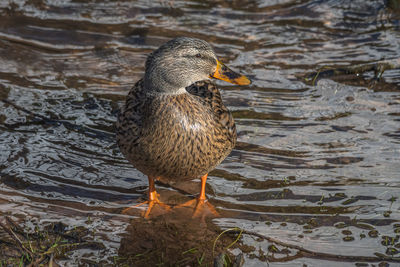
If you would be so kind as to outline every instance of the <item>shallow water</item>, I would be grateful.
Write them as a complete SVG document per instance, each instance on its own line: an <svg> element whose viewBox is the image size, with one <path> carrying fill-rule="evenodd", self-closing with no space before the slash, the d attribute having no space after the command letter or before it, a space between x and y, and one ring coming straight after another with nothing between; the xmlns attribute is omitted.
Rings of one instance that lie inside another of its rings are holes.
<svg viewBox="0 0 400 267"><path fill-rule="evenodd" d="M400 49L400 13L398 1L320 1L314 0L236 1L101 1L67 0L57 1L0 1L0 93L0 167L0 213L23 219L31 218L42 222L59 220L74 225L83 225L102 233L95 236L109 248L104 251L77 251L68 262L81 262L84 258L106 263L115 257L131 216L121 214L121 210L138 201L146 191L147 179L126 161L115 144L113 127L119 108L130 88L143 74L146 55L166 41L176 36L189 36L204 39L213 45L222 62L252 78L253 84L249 86L235 86L218 81L224 101L234 115L238 130L238 144L229 157L210 174L208 196L224 217L214 221L223 227L240 227L313 251L360 257L350 260L274 254L269 266L321 266L353 266L357 263L366 263L362 256L373 257L387 255L390 267L400 263L391 261L388 248L398 257L400 243L384 243L385 238L399 236L400 204L400 70L389 70L383 74L384 81L370 88L366 85L373 73L334 79L321 79L314 85L306 84L300 75L323 68L364 64L398 57ZM269 243L256 241L251 235L245 235L242 241L257 249L246 254L246 266L260 266L262 259L259 248L267 254ZM170 187L158 185L161 193L176 190ZM197 186L187 191L195 194Z"/></svg>

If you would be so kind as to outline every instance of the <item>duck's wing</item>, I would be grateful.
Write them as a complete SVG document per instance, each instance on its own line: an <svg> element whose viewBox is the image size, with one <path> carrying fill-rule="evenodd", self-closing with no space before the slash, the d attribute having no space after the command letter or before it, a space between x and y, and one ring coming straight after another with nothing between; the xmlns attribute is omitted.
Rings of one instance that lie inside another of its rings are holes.
<svg viewBox="0 0 400 267"><path fill-rule="evenodd" d="M120 146L128 145L127 142L131 145L135 146L139 135L142 124L142 116L141 112L143 108L145 102L142 98L144 97L143 90L143 80L141 79L134 85L128 94L126 100L125 104L118 115L118 119L116 125L117 135L117 139Z"/></svg>
<svg viewBox="0 0 400 267"><path fill-rule="evenodd" d="M203 105L207 106L214 116L217 123L223 128L227 130L232 139L236 140L236 128L233 117L229 111L223 103L220 92L214 83L205 79L204 81L199 81L193 84L186 88L189 93L197 97L201 101Z"/></svg>

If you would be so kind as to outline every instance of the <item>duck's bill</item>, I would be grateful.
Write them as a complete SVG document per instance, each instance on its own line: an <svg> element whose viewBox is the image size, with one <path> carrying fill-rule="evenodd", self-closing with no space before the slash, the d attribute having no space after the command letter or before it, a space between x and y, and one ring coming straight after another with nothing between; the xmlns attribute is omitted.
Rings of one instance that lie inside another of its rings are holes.
<svg viewBox="0 0 400 267"><path fill-rule="evenodd" d="M222 80L231 83L239 85L248 85L252 82L245 76L240 74L233 71L224 65L224 64L217 60L217 67L214 73L210 74L210 78L214 78Z"/></svg>

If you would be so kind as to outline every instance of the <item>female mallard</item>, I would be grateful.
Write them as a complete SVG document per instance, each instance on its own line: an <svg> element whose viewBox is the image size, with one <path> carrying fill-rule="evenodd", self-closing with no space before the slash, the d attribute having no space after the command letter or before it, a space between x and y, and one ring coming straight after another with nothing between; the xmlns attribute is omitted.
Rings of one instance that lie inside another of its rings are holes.
<svg viewBox="0 0 400 267"><path fill-rule="evenodd" d="M130 91L117 121L117 142L122 152L134 167L148 176L149 184L149 206L145 215L146 218L154 204L162 204L158 199L154 184L154 179L161 179L172 182L193 179L201 177L201 190L197 201L200 205L205 203L205 186L208 173L227 157L236 143L236 129L232 115L224 105L217 87L209 78L215 78L239 85L247 85L251 83L247 77L234 72L222 64L217 58L210 44L200 39L181 37L169 41L149 55L146 62L144 78L138 81Z"/></svg>

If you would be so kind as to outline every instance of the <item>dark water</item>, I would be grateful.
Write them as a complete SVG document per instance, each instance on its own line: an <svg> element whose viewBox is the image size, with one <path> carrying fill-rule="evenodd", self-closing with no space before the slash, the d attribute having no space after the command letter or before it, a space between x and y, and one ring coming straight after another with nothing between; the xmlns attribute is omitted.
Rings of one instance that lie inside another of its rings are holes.
<svg viewBox="0 0 400 267"><path fill-rule="evenodd" d="M239 227L266 235L310 250L337 255L359 256L358 260L348 261L337 259L297 257L277 253L268 266L353 266L357 263L364 263L362 256L400 256L399 241L384 243L385 237L399 237L400 199L400 70L388 70L383 76L386 89L380 90L378 85L369 89L365 82L372 78L372 72L339 80L322 79L314 86L305 83L300 77L302 73L317 71L321 68L364 64L398 57L400 50L400 13L398 1L319 1L315 0L231 1L101 1L68 0L62 1L0 1L0 98L7 101L0 102L0 215L8 214L18 218L35 218L40 221L61 221L74 225L83 225L97 231L96 239L104 242L108 249L103 251L75 251L69 261L72 265L84 258L105 262L117 255L122 235L130 217L120 211L136 201L146 190L147 179L124 159L115 144L113 127L119 107L130 88L143 75L145 55L166 41L177 36L189 36L209 40L224 63L252 78L254 84L244 87L232 86L218 80L225 103L233 113L238 129L238 145L232 153L209 177L209 199L219 210L229 212L229 217L215 220L224 227ZM246 266L259 266L267 263L260 260L259 247L267 253L269 244L245 235L243 242L256 247L256 251L246 254ZM398 264L388 259L390 266Z"/></svg>

